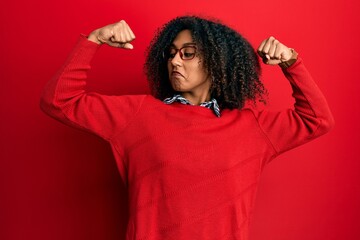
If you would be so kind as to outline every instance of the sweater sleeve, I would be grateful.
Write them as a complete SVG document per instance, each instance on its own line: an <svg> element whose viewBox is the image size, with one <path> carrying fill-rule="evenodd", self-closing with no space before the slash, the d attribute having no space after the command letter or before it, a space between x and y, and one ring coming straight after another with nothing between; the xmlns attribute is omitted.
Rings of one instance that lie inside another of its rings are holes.
<svg viewBox="0 0 360 240"><path fill-rule="evenodd" d="M53 78L48 82L43 91L40 102L40 106L43 111L52 117L68 125L89 131L109 141L117 131L121 131L136 114L142 103L145 96L109 96L96 93L87 93L85 90L87 73L90 69L90 63L100 45L87 40L86 36L82 36L79 40L63 66Z"/></svg>
<svg viewBox="0 0 360 240"><path fill-rule="evenodd" d="M283 152L305 143L326 133L334 126L334 120L325 98L320 90L305 67L301 58L299 58L293 65L283 71L290 83L293 91L293 96L295 100L294 108L279 112L261 111L254 113L260 127L272 145L277 155Z"/></svg>

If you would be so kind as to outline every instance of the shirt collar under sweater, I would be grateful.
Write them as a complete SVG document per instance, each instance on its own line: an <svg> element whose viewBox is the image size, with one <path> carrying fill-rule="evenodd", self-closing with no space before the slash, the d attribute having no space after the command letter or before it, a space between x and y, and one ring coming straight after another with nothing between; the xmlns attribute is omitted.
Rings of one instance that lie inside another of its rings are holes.
<svg viewBox="0 0 360 240"><path fill-rule="evenodd" d="M217 117L219 117L221 116L219 106L215 98L212 98L210 101L201 103L200 106L208 108L212 110ZM179 102L186 105L193 105L191 102L179 94L176 94L172 97L170 97L163 100L164 103L167 104L171 104L175 102Z"/></svg>

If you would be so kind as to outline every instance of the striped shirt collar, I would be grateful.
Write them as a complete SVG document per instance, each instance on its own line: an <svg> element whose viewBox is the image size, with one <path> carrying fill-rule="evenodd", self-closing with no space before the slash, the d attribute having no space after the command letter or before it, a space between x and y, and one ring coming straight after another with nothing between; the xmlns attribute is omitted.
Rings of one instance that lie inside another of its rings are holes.
<svg viewBox="0 0 360 240"><path fill-rule="evenodd" d="M219 117L221 116L219 106L215 98L212 98L210 101L201 103L200 106L208 108L212 110L217 117ZM164 103L167 104L171 104L175 102L179 102L186 105L193 105L191 102L179 94L176 94L172 97L170 97L163 100Z"/></svg>

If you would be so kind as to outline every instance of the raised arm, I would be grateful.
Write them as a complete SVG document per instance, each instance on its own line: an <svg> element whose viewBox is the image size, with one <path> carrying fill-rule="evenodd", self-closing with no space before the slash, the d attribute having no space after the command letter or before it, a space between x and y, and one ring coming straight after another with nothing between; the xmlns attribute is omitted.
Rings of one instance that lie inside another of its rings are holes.
<svg viewBox="0 0 360 240"><path fill-rule="evenodd" d="M103 27L92 32L88 38L84 37L80 38L77 44L69 56L65 64L55 76L48 83L44 89L40 103L41 109L49 115L66 124L87 130L96 134L106 139L110 139L116 133L115 129L120 130L134 117L145 96L109 96L96 93L87 93L85 90L87 74L90 68L90 63L99 47L104 43L114 47L129 49L133 48L131 41L135 39L135 36L125 21L120 22Z"/></svg>
<svg viewBox="0 0 360 240"><path fill-rule="evenodd" d="M305 67L301 58L297 58L297 53L292 49L287 47L274 38L270 37L262 42L258 50L259 55L263 58L264 63L271 65L280 65L286 77L289 81L292 87L295 100L294 108L279 112L275 112L263 111L254 113L260 127L273 146L277 154L285 151L307 142L328 132L334 126L334 121L325 98L320 90Z"/></svg>

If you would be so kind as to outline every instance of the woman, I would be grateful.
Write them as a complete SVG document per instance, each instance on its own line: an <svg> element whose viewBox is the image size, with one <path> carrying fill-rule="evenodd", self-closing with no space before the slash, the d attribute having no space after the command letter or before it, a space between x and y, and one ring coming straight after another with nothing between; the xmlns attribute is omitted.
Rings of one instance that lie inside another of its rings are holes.
<svg viewBox="0 0 360 240"><path fill-rule="evenodd" d="M110 142L121 175L128 187L130 214L126 239L248 239L249 220L260 173L264 165L281 153L311 140L329 131L333 125L333 119L325 99L307 71L297 53L272 37L264 40L258 48L258 53L266 64L280 66L292 87L295 100L294 108L279 112L261 111L243 106L248 101L263 100L266 92L259 78L260 69L256 53L247 41L236 32L220 23L192 16L175 18L160 29L149 47L145 67L153 95L108 96L85 92L86 76L92 58L102 44L132 50L135 36L126 22L122 21L95 30L87 37L81 38L63 68L47 86L42 97L41 107L48 114L67 124L90 131Z"/></svg>

